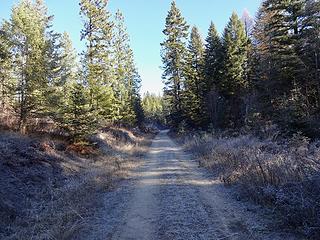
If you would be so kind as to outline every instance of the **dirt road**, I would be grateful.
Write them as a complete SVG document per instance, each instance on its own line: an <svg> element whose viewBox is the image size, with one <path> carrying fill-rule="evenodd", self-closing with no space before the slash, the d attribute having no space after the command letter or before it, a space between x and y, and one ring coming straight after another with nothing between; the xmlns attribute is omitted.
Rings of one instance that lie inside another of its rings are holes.
<svg viewBox="0 0 320 240"><path fill-rule="evenodd" d="M162 131L154 140L144 165L133 174L131 179L123 183L118 189L105 195L105 206L103 210L93 221L92 227L86 233L75 239L102 239L125 240L151 240L155 239L180 240L217 239L215 240L238 239L297 239L287 234L271 232L265 220L258 212L260 208L235 200L229 189L221 185L220 181L208 175L207 171L198 167L197 161L193 160L191 155L186 153L169 138L166 131Z"/></svg>

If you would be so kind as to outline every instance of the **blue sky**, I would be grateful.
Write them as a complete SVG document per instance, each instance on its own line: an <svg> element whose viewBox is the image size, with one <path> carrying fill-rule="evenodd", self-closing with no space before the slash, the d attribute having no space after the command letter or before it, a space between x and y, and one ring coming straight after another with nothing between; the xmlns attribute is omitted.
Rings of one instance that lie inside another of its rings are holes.
<svg viewBox="0 0 320 240"><path fill-rule="evenodd" d="M109 0L109 8L113 13L119 8L124 14L126 23L131 40L131 45L135 54L135 58L143 83L142 92L148 91L157 93L161 92L163 87L161 77L161 72L160 43L163 39L162 31L165 23L165 18L169 9L171 0ZM176 0L178 6L190 26L196 25L200 28L203 38L205 38L210 22L213 21L216 25L219 32L223 32L222 31L233 11L236 11L240 16L245 8L254 16L262 0ZM67 31L70 35L76 48L80 52L83 48L83 43L80 42L80 31L82 27L82 23L79 14L78 0L45 0L49 10L49 13L55 15L54 24L54 29L59 32ZM0 18L8 19L10 15L12 5L20 0L0 0Z"/></svg>

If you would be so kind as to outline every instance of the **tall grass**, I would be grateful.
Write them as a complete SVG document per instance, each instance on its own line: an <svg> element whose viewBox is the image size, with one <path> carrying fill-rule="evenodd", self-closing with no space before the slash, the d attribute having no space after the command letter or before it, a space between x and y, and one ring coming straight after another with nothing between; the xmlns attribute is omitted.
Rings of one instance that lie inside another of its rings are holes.
<svg viewBox="0 0 320 240"><path fill-rule="evenodd" d="M320 142L310 142L308 138L304 137L300 134L296 134L292 138L285 141L278 142L270 140L262 140L256 137L250 135L246 135L233 137L225 137L206 134L189 136L185 142L187 148L196 153L199 157L199 164L218 173L222 181L228 184L237 184L241 190L242 196L249 198L259 203L270 206L280 214L284 224L291 227L298 228L307 235L315 238L320 237Z"/></svg>

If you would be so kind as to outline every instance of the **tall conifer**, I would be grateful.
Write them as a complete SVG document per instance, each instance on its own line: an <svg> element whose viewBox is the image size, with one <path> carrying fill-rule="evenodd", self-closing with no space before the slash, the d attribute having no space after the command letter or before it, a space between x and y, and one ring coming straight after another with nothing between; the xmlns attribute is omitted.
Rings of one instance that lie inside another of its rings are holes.
<svg viewBox="0 0 320 240"><path fill-rule="evenodd" d="M27 129L27 121L30 116L42 108L48 83L46 77L46 60L47 42L46 35L47 31L50 26L51 17L47 15L43 1L38 0L34 3L27 0L22 0L19 4L14 7L13 10L10 22L11 27L10 32L10 37L13 47L13 51L15 54L16 72L18 80L17 92L18 96L17 110L19 113L19 128L21 133L26 133Z"/></svg>
<svg viewBox="0 0 320 240"><path fill-rule="evenodd" d="M87 49L84 53L83 66L84 70L84 74L89 90L89 104L91 109L100 120L107 120L112 121L114 114L114 95L112 87L113 80L111 56L111 52L112 30L113 24L110 19L110 14L107 9L108 1L106 0L80 0L80 14L82 17L84 24L84 28L81 33L81 39L86 41L86 45Z"/></svg>
<svg viewBox="0 0 320 240"><path fill-rule="evenodd" d="M180 11L177 7L175 1L171 2L171 7L166 18L165 28L163 32L166 37L164 41L161 45L162 49L161 56L162 54L163 70L163 78L165 86L164 90L164 94L169 106L169 116L171 124L175 127L178 127L183 118L182 96L184 84L184 75L183 77L184 70L186 51L186 43L188 35L188 31L189 27L187 24Z"/></svg>
<svg viewBox="0 0 320 240"><path fill-rule="evenodd" d="M227 116L233 126L238 123L241 118L241 109L239 105L241 98L248 85L248 82L245 76L245 69L247 61L247 49L248 41L243 24L239 18L236 13L233 13L224 31L223 38L222 37L224 55L223 53L223 66L222 79L218 82L218 87L223 95L228 101L229 109L227 109Z"/></svg>
<svg viewBox="0 0 320 240"><path fill-rule="evenodd" d="M204 101L205 99L205 90L206 86L204 74L204 45L197 27L193 27L191 33L190 39L188 47L188 52L185 70L185 79L184 102L183 100L184 105L183 109L189 121L189 124L193 127L201 127L205 121L206 114Z"/></svg>

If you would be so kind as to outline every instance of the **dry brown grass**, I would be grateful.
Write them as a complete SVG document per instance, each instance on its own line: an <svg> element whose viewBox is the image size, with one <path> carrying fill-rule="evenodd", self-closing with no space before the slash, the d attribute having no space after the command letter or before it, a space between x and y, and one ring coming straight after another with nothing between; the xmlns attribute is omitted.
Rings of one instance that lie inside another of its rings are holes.
<svg viewBox="0 0 320 240"><path fill-rule="evenodd" d="M119 180L127 177L130 170L140 164L140 156L147 150L151 137L132 135L138 138L131 142L120 139L105 129L110 138L100 139L97 147L93 148L77 146L60 146L65 143L46 139L46 140L33 139L10 133L0 134L0 216L2 220L0 224L0 239L10 240L15 239L73 239L74 233L81 231L89 231L91 221L95 213L103 204L102 199L103 193L115 187ZM111 130L121 135L124 130ZM112 141L113 146L108 142Z"/></svg>
<svg viewBox="0 0 320 240"><path fill-rule="evenodd" d="M257 202L270 206L277 212L281 214L282 222L285 227L289 226L300 229L308 236L318 239L320 232L320 142L311 142L306 138L299 134L294 135L292 139L280 142L276 142L268 139L262 140L250 135L231 137L224 137L205 134L197 134L193 136L185 139L186 147L199 156L199 164L218 173L222 180L227 184L235 184L239 186L243 197L249 198Z"/></svg>

